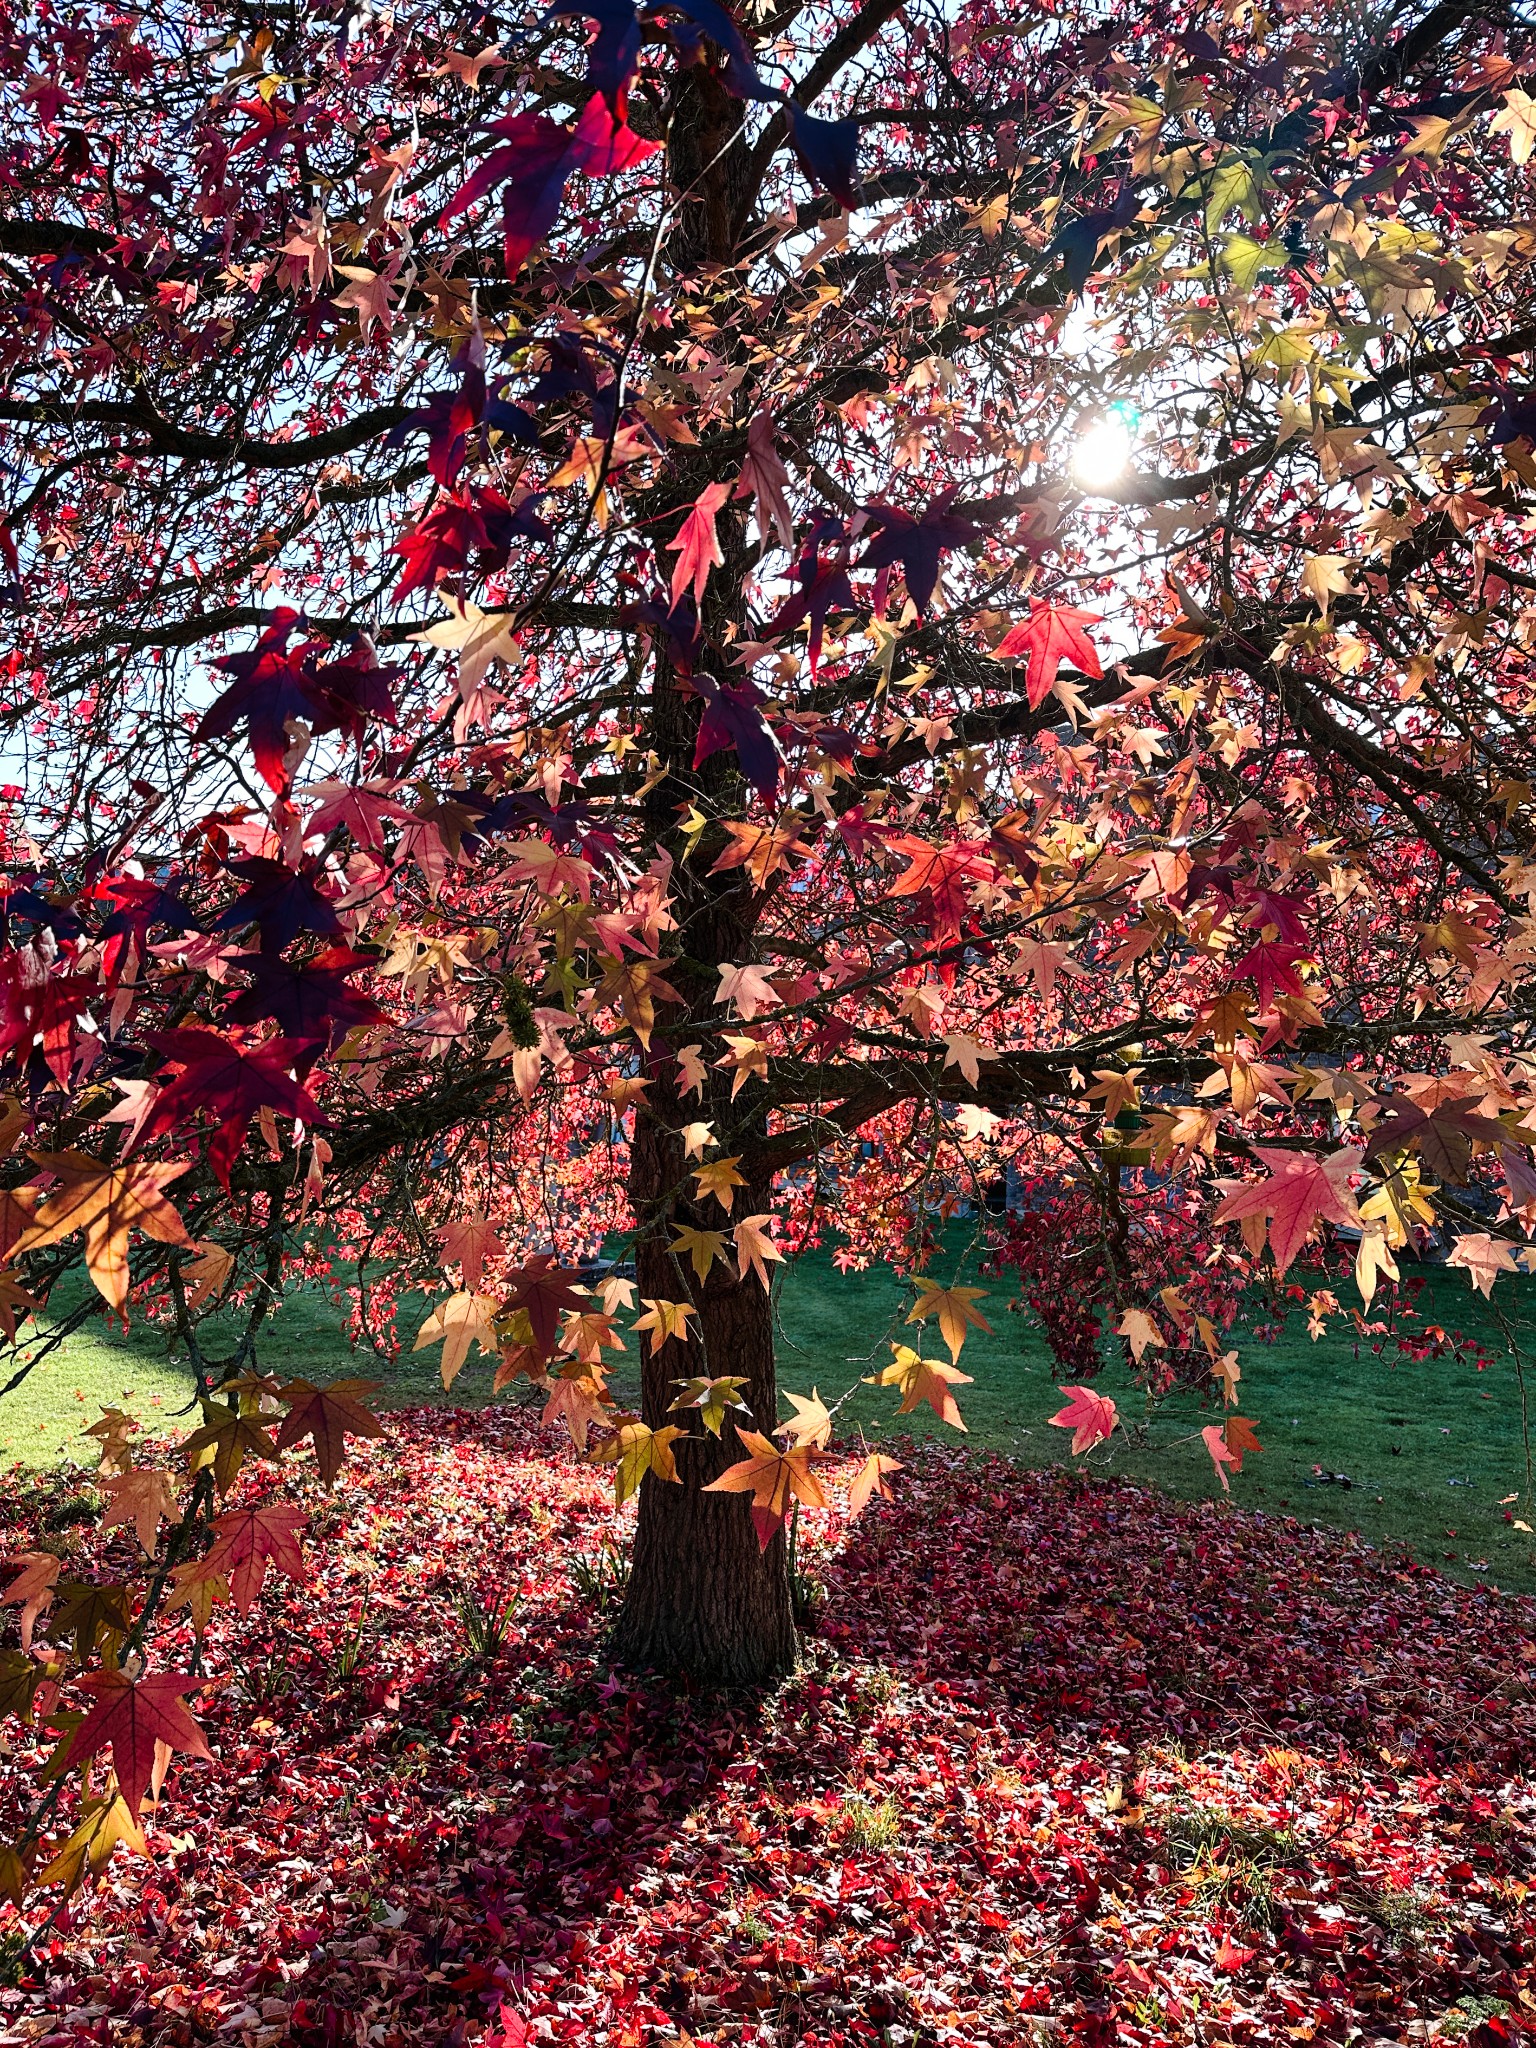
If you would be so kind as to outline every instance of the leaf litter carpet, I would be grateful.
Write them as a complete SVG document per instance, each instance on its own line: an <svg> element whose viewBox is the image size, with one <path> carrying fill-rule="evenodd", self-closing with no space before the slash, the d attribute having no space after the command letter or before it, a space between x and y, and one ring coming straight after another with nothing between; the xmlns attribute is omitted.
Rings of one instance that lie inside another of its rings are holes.
<svg viewBox="0 0 1536 2048"><path fill-rule="evenodd" d="M197 1712L216 1762L175 1765L148 1832L150 1861L123 1857L47 1926L45 1896L24 1955L10 1906L0 2043L229 2044L229 2048L707 2044L1189 2044L1460 2040L1481 2048L1536 2039L1536 1603L1458 1587L1350 1539L1212 1504L1183 1506L1146 1490L923 1449L897 1481L902 1494L811 1551L828 1600L801 1674L764 1701L693 1697L609 1669L600 1610L573 1585L572 1555L596 1555L614 1526L608 1489L517 1414L397 1416L389 1443L359 1444L333 1498L309 1486L311 1585L271 1583L250 1622L210 1628ZM509 1588L519 1599L502 1647L476 1659L463 1617ZM38 1540L47 1497L16 1481L1 1504L12 1553ZM40 1754L27 1734L3 1762L13 1820ZM70 1570L112 1569L115 1542L74 1530Z"/></svg>

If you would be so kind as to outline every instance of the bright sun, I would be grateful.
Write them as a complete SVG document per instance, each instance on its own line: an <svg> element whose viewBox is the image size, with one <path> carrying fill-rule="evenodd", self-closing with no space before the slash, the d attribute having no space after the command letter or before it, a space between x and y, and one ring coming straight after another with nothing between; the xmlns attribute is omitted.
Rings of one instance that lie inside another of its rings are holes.
<svg viewBox="0 0 1536 2048"><path fill-rule="evenodd" d="M1093 421L1084 431L1072 455L1071 465L1074 478L1081 488L1091 493L1110 489L1126 475L1136 438L1136 416L1129 408L1116 405Z"/></svg>

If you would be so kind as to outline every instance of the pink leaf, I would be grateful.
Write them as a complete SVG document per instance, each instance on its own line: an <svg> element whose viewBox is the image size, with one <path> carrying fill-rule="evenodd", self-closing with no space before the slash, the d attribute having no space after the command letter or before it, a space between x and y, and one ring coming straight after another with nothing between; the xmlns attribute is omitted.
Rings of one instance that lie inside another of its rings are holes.
<svg viewBox="0 0 1536 2048"><path fill-rule="evenodd" d="M1074 1430L1071 1448L1074 1454L1081 1454L1098 1441L1108 1439L1113 1433L1118 1420L1114 1399L1097 1394L1092 1388L1082 1385L1060 1386L1059 1391L1068 1398L1069 1405L1050 1418L1050 1425Z"/></svg>
<svg viewBox="0 0 1536 2048"><path fill-rule="evenodd" d="M722 566L724 560L716 531L716 515L729 496L730 485L716 482L706 487L687 515L675 539L667 546L678 554L671 581L671 598L674 606L691 583L696 608L701 605L705 586L712 566Z"/></svg>

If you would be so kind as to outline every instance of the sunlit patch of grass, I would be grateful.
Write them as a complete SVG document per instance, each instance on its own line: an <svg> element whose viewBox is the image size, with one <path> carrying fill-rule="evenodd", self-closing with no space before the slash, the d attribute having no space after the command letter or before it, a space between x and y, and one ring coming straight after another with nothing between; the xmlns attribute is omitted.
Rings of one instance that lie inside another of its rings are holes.
<svg viewBox="0 0 1536 2048"><path fill-rule="evenodd" d="M1226 1912L1255 1927L1273 1926L1278 1916L1275 1889L1275 1874L1301 1860L1301 1841L1291 1829L1240 1821L1219 1809L1182 1804L1159 1817L1170 1861L1206 1912Z"/></svg>
<svg viewBox="0 0 1536 2048"><path fill-rule="evenodd" d="M840 1818L841 1830L849 1846L871 1852L888 1850L900 1839L902 1825L900 1807L891 1795L877 1801L861 1794L853 1794L843 1802Z"/></svg>

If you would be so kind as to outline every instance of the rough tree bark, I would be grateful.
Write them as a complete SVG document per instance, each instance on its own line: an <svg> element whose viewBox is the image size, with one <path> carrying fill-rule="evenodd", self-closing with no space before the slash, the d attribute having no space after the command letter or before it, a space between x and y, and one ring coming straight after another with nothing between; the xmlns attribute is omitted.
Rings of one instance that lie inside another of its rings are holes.
<svg viewBox="0 0 1536 2048"><path fill-rule="evenodd" d="M772 1311L768 1294L754 1276L740 1282L731 1263L717 1259L703 1284L670 1249L673 1223L720 1229L728 1220L713 1199L696 1204L680 1129L697 1118L738 1133L730 1144L754 1184L736 1190L736 1217L768 1209L768 1181L751 1175L751 1134L741 1136L751 1088L732 1103L728 1077L712 1071L702 1102L678 1092L672 1010L647 1070L651 1086L637 1108L628 1190L637 1225L636 1265L640 1296L693 1300L697 1310L687 1346L673 1340L643 1362L642 1418L653 1428L685 1422L690 1435L674 1444L680 1483L644 1480L631 1575L613 1647L622 1660L708 1685L761 1685L793 1668L795 1638L784 1536L760 1550L746 1497L700 1490L745 1454L729 1419L717 1440L694 1414L669 1415L677 1380L702 1374L742 1376L753 1428L767 1435L778 1421ZM689 195L672 249L678 265L729 263L750 206L745 149L730 143L744 112L707 69L695 68L680 81L668 138L668 170L675 190ZM697 1038L716 1002L719 965L749 961L755 916L750 884L740 870L711 878L708 839L677 876L677 957L662 962L668 980L686 995ZM702 793L738 816L743 799L733 755L716 755L697 772L691 767L700 708L674 671L658 635L653 660L646 740L669 771L647 797L648 843L678 855L677 805ZM706 645L721 646L727 625L741 626L747 557L744 521L729 507L716 522L724 561L711 580L704 620ZM656 526L665 534L712 476L680 466Z"/></svg>

